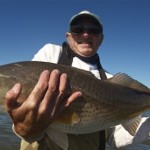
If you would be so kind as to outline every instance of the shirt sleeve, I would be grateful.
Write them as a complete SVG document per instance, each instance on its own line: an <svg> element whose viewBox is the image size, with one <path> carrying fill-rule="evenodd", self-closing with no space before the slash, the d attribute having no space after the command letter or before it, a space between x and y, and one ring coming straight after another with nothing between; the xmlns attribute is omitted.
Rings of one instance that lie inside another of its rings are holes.
<svg viewBox="0 0 150 150"><path fill-rule="evenodd" d="M61 46L48 43L49 44L44 45L34 56L32 60L33 61L39 61L48 62L57 63L62 52L62 48Z"/></svg>

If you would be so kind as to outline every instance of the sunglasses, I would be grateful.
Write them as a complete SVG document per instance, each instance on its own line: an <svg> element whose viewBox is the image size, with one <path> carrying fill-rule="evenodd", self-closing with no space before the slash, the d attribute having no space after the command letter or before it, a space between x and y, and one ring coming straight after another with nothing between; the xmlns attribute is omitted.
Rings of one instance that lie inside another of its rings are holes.
<svg viewBox="0 0 150 150"><path fill-rule="evenodd" d="M98 26L90 25L75 25L70 27L70 32L73 34L82 34L86 32L90 34L98 35L98 34L102 33L102 28Z"/></svg>

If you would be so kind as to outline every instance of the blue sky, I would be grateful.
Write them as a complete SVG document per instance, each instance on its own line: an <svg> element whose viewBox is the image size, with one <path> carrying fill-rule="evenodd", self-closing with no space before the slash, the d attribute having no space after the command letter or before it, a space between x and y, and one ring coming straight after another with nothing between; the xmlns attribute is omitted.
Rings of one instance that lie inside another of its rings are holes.
<svg viewBox="0 0 150 150"><path fill-rule="evenodd" d="M118 72L123 72L128 74L146 85L150 87L150 26L150 0L0 0L0 65L4 64L18 61L31 60L35 53L43 46L47 43L62 44L62 42L66 40L65 34L68 29L69 21L72 15L82 10L88 10L93 12L100 16L102 22L104 27L104 40L102 45L99 49L98 52L100 56L103 67L111 73L114 74Z"/></svg>

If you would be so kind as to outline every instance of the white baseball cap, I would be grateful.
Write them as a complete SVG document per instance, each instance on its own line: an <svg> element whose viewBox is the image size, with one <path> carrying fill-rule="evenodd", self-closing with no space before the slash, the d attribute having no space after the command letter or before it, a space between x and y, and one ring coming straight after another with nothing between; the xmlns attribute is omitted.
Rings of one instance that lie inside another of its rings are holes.
<svg viewBox="0 0 150 150"><path fill-rule="evenodd" d="M96 15L96 14L89 12L91 11L84 10L80 12L79 13L74 15L74 16L71 17L70 21L70 25L71 27L72 23L82 17L88 17L92 18L99 24L102 29L103 29L102 23L101 22L99 16Z"/></svg>

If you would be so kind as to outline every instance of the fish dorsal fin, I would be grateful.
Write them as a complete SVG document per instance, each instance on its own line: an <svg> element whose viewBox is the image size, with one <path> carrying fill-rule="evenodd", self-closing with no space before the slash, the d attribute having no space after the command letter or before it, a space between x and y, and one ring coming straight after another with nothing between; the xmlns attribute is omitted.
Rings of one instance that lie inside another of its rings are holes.
<svg viewBox="0 0 150 150"><path fill-rule="evenodd" d="M117 84L124 86L129 87L136 90L148 93L150 93L150 89L141 83L127 75L128 74L122 73L118 73L116 74L112 77L113 78L108 79L108 83L109 82Z"/></svg>
<svg viewBox="0 0 150 150"><path fill-rule="evenodd" d="M141 115L140 115L136 117L131 119L124 123L122 125L126 131L127 131L131 134L130 135L134 136L136 133L138 127L141 121L141 117L142 119Z"/></svg>

